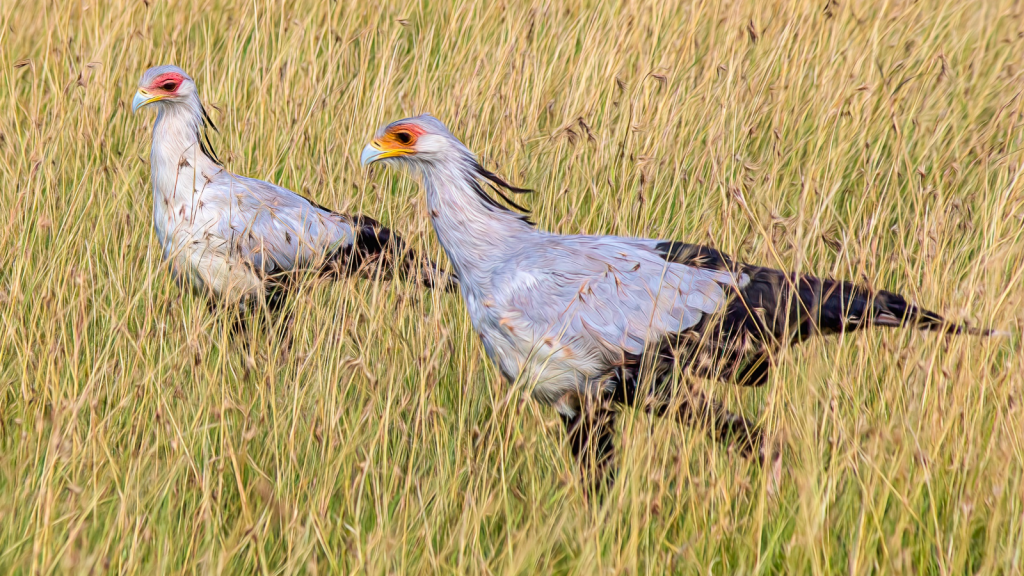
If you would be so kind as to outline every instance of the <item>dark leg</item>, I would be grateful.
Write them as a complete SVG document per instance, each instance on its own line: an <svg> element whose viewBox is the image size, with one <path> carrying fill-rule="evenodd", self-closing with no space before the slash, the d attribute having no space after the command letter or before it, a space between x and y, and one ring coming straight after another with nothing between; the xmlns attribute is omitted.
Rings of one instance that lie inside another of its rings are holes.
<svg viewBox="0 0 1024 576"><path fill-rule="evenodd" d="M760 428L741 415L727 410L723 404L717 401L708 399L704 393L698 390L686 389L674 401L652 403L650 410L657 415L662 416L673 413L679 421L691 426L703 428L717 440L726 444L735 443L744 457L754 457L763 462L763 433Z"/></svg>
<svg viewBox="0 0 1024 576"><path fill-rule="evenodd" d="M267 283L265 299L261 304L258 300L252 303L256 309L263 310L261 305L265 305L265 309L268 313L266 318L274 335L282 344L281 352L286 358L292 343L292 330L294 323L294 314L292 309L287 307L287 296L295 288L296 278L286 275L275 279Z"/></svg>
<svg viewBox="0 0 1024 576"><path fill-rule="evenodd" d="M281 343L281 347L280 351L282 359L287 359L291 350L293 342L294 315L292 311L287 311L280 320L280 324L275 332L277 337Z"/></svg>
<svg viewBox="0 0 1024 576"><path fill-rule="evenodd" d="M614 442L613 438L616 413L606 402L589 407L583 407L572 416L560 414L566 427L569 443L573 454L580 466L584 484L591 493L597 493L611 485L614 481L615 471L613 466L614 454Z"/></svg>
<svg viewBox="0 0 1024 576"><path fill-rule="evenodd" d="M285 310L287 291L283 282L269 284L265 300L255 297L251 297L238 302L226 303L211 295L207 300L208 309L228 330L229 341L239 343L246 359L245 366L247 379L251 368L249 361L253 352L250 339L253 335L251 328L258 315L264 315L264 322L260 323L261 335L268 333L282 341L281 353L286 359L290 351L293 337L292 328L294 324L294 318L291 310Z"/></svg>
<svg viewBox="0 0 1024 576"><path fill-rule="evenodd" d="M229 330L229 334L232 339L240 339L244 340L249 330L249 313L246 302L242 302L235 304L225 304L221 301L213 294L209 294L206 299L207 308L209 312L215 319L218 323L222 321L224 326Z"/></svg>

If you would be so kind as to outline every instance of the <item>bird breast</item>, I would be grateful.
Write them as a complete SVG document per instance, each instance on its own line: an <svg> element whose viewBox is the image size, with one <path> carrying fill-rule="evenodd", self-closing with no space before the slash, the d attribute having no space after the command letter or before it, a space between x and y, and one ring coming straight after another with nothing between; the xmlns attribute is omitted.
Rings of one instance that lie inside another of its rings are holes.
<svg viewBox="0 0 1024 576"><path fill-rule="evenodd" d="M214 186L210 186L216 175L211 176L184 163L171 174L154 170L154 228L162 249L164 259L169 262L173 274L178 281L198 291L209 291L222 298L240 299L263 290L263 282L255 272L240 256L239 251L233 249L232 240L220 233L221 221L230 211L231 201Z"/></svg>
<svg viewBox="0 0 1024 576"><path fill-rule="evenodd" d="M536 400L549 405L569 391L580 391L590 383L589 375L597 374L601 360L596 353L596 348L556 330L543 331L543 327L536 327L524 313L511 304L492 298L469 294L464 297L473 325L490 360L496 364L507 381L523 384ZM525 273L521 278L522 286L537 282L536 278L529 279Z"/></svg>

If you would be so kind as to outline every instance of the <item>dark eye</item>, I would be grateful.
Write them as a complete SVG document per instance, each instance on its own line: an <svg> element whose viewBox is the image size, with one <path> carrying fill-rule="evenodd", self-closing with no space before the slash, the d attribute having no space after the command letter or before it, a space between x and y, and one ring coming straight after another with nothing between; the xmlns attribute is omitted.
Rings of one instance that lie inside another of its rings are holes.
<svg viewBox="0 0 1024 576"><path fill-rule="evenodd" d="M412 136L409 132L403 131L395 133L395 137L401 144L406 145L410 144L412 141Z"/></svg>
<svg viewBox="0 0 1024 576"><path fill-rule="evenodd" d="M166 91L173 91L176 89L177 85L173 82L167 82L160 86L160 88Z"/></svg>

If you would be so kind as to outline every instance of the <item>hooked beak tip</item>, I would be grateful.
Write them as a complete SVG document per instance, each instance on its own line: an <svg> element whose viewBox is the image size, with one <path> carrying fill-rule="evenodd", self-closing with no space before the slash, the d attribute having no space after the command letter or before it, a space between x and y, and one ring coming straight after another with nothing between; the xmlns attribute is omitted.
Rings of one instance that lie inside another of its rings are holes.
<svg viewBox="0 0 1024 576"><path fill-rule="evenodd" d="M132 112L135 113L141 108L151 103L160 99L159 97L152 96L140 89L134 96L132 103Z"/></svg>
<svg viewBox="0 0 1024 576"><path fill-rule="evenodd" d="M360 161L363 166L367 166L380 159L385 153L372 143L365 146L360 157Z"/></svg>

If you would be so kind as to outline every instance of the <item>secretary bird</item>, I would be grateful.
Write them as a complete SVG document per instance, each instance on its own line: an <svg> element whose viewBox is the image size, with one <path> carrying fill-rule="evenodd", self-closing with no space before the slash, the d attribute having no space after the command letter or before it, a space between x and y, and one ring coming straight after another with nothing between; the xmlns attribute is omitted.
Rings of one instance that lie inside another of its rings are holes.
<svg viewBox="0 0 1024 576"><path fill-rule="evenodd" d="M179 67L168 65L151 68L143 74L132 104L133 112L152 104L158 109L152 137L151 160L155 233L177 281L209 295L211 307L221 303L239 304L242 310L263 297L271 310L280 306L291 280L304 271L333 276L372 271L371 263L383 265L385 274L396 267L401 274L421 273L424 285L454 288L453 280L444 279L431 261L418 259L393 232L370 217L341 215L289 190L264 181L236 175L224 168L211 146L206 129L215 128L201 103L194 80Z"/></svg>
<svg viewBox="0 0 1024 576"><path fill-rule="evenodd" d="M836 334L870 326L905 326L950 333L989 333L948 322L939 315L911 304L901 295L852 284L739 263L714 248L671 241L625 237L552 234L536 229L524 215L502 206L483 189L485 183L512 206L519 207L502 192L523 193L480 165L473 154L439 121L427 114L384 126L360 155L363 165L381 162L407 167L421 175L432 225L455 271L471 321L487 353L507 381L528 383L536 400L555 407L565 423L572 450L596 488L611 462L616 404L640 405L654 413L705 427L721 439L737 439L746 454L763 457L760 432L742 416L730 412L695 389L673 386L672 372L754 386L765 384L776 350L819 334Z"/></svg>

